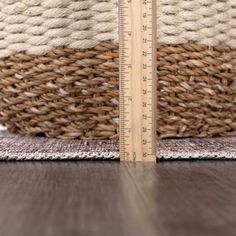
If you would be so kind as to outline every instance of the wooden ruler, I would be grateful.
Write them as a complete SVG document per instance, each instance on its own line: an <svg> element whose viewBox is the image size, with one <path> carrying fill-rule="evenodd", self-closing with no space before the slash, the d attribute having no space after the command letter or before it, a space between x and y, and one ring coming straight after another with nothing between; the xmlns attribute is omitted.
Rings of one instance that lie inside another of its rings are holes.
<svg viewBox="0 0 236 236"><path fill-rule="evenodd" d="M156 4L156 0L120 0L120 60L120 128L120 157L122 161L156 161L156 120L155 116L156 108Z"/></svg>

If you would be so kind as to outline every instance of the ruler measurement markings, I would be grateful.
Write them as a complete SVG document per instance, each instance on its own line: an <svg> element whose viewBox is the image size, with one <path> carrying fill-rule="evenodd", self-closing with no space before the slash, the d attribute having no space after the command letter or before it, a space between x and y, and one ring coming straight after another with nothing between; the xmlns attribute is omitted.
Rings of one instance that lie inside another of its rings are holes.
<svg viewBox="0 0 236 236"><path fill-rule="evenodd" d="M138 161L142 160L153 161L156 159L155 154L155 138L156 134L153 131L153 123L155 123L155 116L153 112L153 100L155 100L155 94L153 90L153 71L153 62L154 54L153 56L154 39L152 29L153 31L153 18L155 19L152 13L153 12L152 1L139 0L135 0L135 2L120 0L120 150L121 160L129 160ZM134 50L143 53L142 57L139 55L133 56ZM134 19L139 19L134 28ZM138 78L143 75L142 79ZM139 39L137 43L136 37ZM146 75L150 73L150 77ZM142 117L144 113L145 119ZM139 116L138 120L135 116ZM146 19L141 19L142 17ZM143 68L138 68L140 66Z"/></svg>
<svg viewBox="0 0 236 236"><path fill-rule="evenodd" d="M152 1L139 0L135 0L135 2L120 0L120 131L120 142L121 160L155 160L155 147L153 147L153 142L155 146L155 136L153 132L153 124L154 120L153 110L148 107L153 105L153 79L153 45L153 23L153 15L150 11L154 12L152 6ZM143 57L137 56L137 58L132 57L132 49L141 52L143 51ZM142 71L145 74L141 80L137 80L140 75L140 68L136 67L142 65ZM140 23L140 27L136 25L134 30L134 22L133 20L138 18L139 20L136 24ZM136 42L135 36L140 39L135 46ZM141 14L146 19L141 21ZM142 114L151 114L145 116L144 120ZM138 115L139 119L134 118ZM132 68L134 64L136 68ZM150 77L146 75L150 73ZM140 15L137 15L137 10Z"/></svg>

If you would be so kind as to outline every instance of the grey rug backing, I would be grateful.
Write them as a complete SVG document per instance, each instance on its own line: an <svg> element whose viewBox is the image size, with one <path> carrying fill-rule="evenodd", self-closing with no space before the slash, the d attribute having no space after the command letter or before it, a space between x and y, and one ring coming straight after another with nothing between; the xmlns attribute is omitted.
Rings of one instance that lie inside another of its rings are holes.
<svg viewBox="0 0 236 236"><path fill-rule="evenodd" d="M89 160L119 160L119 145L118 141L107 141L63 140L40 137L19 136L10 134L5 131L0 131L0 160ZM225 138L214 138L192 139L176 139L158 140L157 145L157 158L161 160L190 159L232 159L236 158L236 137L229 137Z"/></svg>

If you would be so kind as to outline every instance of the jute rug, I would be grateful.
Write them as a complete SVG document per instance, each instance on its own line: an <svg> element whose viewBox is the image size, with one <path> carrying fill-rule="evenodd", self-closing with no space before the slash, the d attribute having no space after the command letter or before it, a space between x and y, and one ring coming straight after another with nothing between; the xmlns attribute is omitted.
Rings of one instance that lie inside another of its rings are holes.
<svg viewBox="0 0 236 236"><path fill-rule="evenodd" d="M40 137L35 137L12 135L5 131L0 131L0 160L119 160L119 146L118 141L94 141L72 140L63 140ZM226 138L215 138L193 139L175 139L159 140L157 143L157 156L159 160L193 159L232 159L236 158L236 137L230 137Z"/></svg>

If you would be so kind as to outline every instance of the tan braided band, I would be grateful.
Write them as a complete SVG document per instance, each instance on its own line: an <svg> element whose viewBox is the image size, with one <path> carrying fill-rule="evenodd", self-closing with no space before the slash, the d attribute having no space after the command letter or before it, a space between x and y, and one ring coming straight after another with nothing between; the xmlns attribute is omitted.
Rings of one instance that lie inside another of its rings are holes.
<svg viewBox="0 0 236 236"><path fill-rule="evenodd" d="M118 139L118 46L111 42L103 42L91 49L85 50L62 48L55 49L43 56L35 56L23 53L13 55L0 61L0 123L7 126L13 132L23 134L43 134L49 137L67 138L112 139ZM236 51L225 45L220 45L213 47L191 43L171 45L161 43L157 45L158 102L157 111L157 133L159 138L172 137L185 137L228 136L236 134Z"/></svg>

